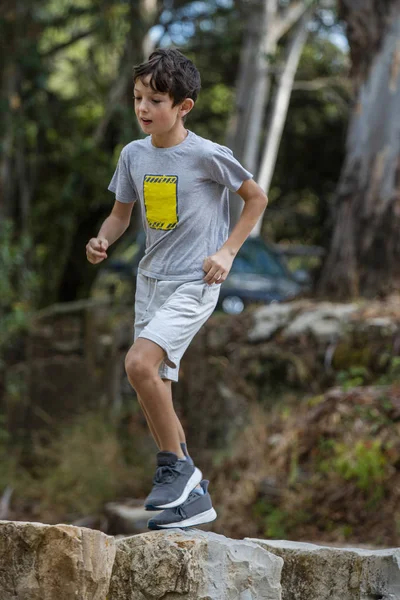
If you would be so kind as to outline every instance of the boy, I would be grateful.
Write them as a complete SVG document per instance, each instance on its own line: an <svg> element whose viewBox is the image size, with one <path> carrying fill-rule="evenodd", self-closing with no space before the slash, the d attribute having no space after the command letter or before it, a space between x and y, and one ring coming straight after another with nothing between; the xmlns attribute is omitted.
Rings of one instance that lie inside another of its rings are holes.
<svg viewBox="0 0 400 600"><path fill-rule="evenodd" d="M146 234L146 250L138 269L135 303L135 321L134 342L127 354L125 364L128 379L136 392L150 430L159 449L153 487L145 502L146 510L163 510L147 523L150 529L191 526L212 521L217 517L208 490L208 483L187 452L185 434L172 404L171 381L178 381L179 362L194 336L212 313L217 303L221 283L226 279L235 256L267 205L267 197L252 179L252 175L238 163L229 149L198 136L184 126L185 118L194 106L200 87L200 76L194 64L176 49L158 49L151 54L148 61L134 68L134 99L136 116L147 137L130 143L122 149L116 170L108 188L117 197L111 213L102 226L97 237L90 240L86 247L88 261L96 264L107 258L107 248L123 234L129 225L133 205L137 200L141 201L143 224ZM238 193L245 203L240 219L229 236L228 188Z"/></svg>

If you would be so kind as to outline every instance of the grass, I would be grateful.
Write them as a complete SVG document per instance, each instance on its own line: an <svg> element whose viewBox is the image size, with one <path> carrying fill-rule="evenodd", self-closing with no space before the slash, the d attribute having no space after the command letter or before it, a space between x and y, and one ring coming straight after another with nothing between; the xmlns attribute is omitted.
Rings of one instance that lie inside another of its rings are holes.
<svg viewBox="0 0 400 600"><path fill-rule="evenodd" d="M99 412L82 414L72 423L61 427L57 435L49 436L47 440L37 438L32 447L32 461L34 466L28 469L18 464L18 451L11 453L7 450L7 441L0 436L0 484L3 488L9 484L14 490L13 499L35 507L35 518L48 522L70 522L82 516L101 512L105 503L124 496L139 497L144 493L142 487L152 470L147 461L152 458L146 447L148 437L147 433L138 431L136 437L120 431L120 425ZM131 456L125 456L129 447Z"/></svg>

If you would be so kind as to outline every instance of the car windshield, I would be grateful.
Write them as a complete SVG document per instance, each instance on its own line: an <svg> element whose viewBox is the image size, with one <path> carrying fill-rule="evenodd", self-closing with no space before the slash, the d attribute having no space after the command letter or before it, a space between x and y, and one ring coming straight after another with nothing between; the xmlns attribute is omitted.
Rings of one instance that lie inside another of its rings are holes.
<svg viewBox="0 0 400 600"><path fill-rule="evenodd" d="M263 245L252 243L245 243L240 250L233 263L231 272L236 273L248 273L278 277L287 276L285 269L274 255Z"/></svg>

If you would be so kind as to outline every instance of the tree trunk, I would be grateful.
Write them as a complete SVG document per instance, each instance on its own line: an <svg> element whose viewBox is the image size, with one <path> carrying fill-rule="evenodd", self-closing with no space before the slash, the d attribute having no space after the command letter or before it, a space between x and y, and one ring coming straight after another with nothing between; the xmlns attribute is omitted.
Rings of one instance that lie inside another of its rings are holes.
<svg viewBox="0 0 400 600"><path fill-rule="evenodd" d="M355 0L344 0L339 4L347 24L353 62L352 67L356 90L356 100L348 131L345 161L337 190L337 207L331 245L317 287L317 293L343 299L360 295L368 297L385 294L400 289L400 116L400 0L371 0L362 3Z"/></svg>
<svg viewBox="0 0 400 600"><path fill-rule="evenodd" d="M12 203L14 189L13 184L13 162L12 157L14 141L14 129L13 114L10 110L12 102L17 102L17 93L19 85L18 69L14 63L10 63L4 68L3 75L2 95L5 107L2 120L3 128L1 136L0 167L0 222L7 218L11 218L13 211L13 201Z"/></svg>
<svg viewBox="0 0 400 600"><path fill-rule="evenodd" d="M254 100L252 90L258 75L257 67L260 60L262 40L265 34L266 18L266 0L251 0L248 10L248 17L242 45L238 75L236 83L236 102L235 109L230 119L227 132L226 143L232 150L235 156L242 162L244 154L244 146L247 134L248 119L251 112L250 108L253 104Z"/></svg>
<svg viewBox="0 0 400 600"><path fill-rule="evenodd" d="M0 224L6 219L13 220L17 234L27 234L30 228L31 212L31 204L35 189L37 157L35 150L30 150L27 135L26 99L27 95L26 90L29 77L35 80L39 70L36 60L37 45L42 34L42 27L35 18L35 14L43 8L44 0L38 0L35 6L29 2L10 2L8 6L0 6L0 29L2 33L2 45L6 51L0 57L0 103L2 107L0 114ZM26 61L26 56L32 56L32 63Z"/></svg>
<svg viewBox="0 0 400 600"><path fill-rule="evenodd" d="M265 146L258 177L258 183L263 190L268 194L277 158L283 131L286 120L295 76L308 33L307 28L310 13L306 13L296 28L289 45L286 62L277 89ZM261 234L263 215L261 215L251 234L254 238Z"/></svg>
<svg viewBox="0 0 400 600"><path fill-rule="evenodd" d="M148 54L153 50L154 44L149 36L149 29L158 22L160 11L159 0L141 0L138 4L137 0L130 0L129 22L131 23L131 28L127 35L123 54L120 63L118 71L118 75L113 86L110 90L103 118L98 124L93 136L96 145L101 145L105 137L108 127L115 112L118 108L119 104L128 104L133 103L133 88L132 69L135 64L139 64L148 58Z"/></svg>
<svg viewBox="0 0 400 600"><path fill-rule="evenodd" d="M270 82L269 63L271 55L275 53L278 42L316 0L297 0L289 4L285 10L279 10L279 4L277 0L251 0L248 4L248 19L240 59L239 72L236 84L236 106L229 123L226 141L227 146L231 148L236 158L250 171L256 175L258 167L260 151L263 145L263 125L270 92ZM230 211L231 229L236 224L243 207L243 202L238 195L230 193Z"/></svg>
<svg viewBox="0 0 400 600"><path fill-rule="evenodd" d="M21 10L21 5L13 10L9 6L9 11L1 11L1 27L3 35L3 46L7 50L0 59L0 100L3 106L0 116L0 220L7 218L17 218L19 214L19 204L20 197L17 193L19 182L14 156L16 141L16 123L21 110L21 93L22 75L20 66L17 56L21 44L20 33L24 29L26 15L26 11ZM15 206L17 200L18 206Z"/></svg>
<svg viewBox="0 0 400 600"><path fill-rule="evenodd" d="M276 42L272 36L273 26L277 11L277 0L265 0L264 12L261 16L258 26L258 34L259 42L256 63L255 77L252 86L252 92L249 96L251 100L248 104L248 108L246 118L246 132L244 149L243 162L250 171L255 172L257 167L265 114L265 110L268 100L270 88L269 59L270 55L275 53L276 49Z"/></svg>
<svg viewBox="0 0 400 600"><path fill-rule="evenodd" d="M245 163L245 147L248 136L248 127L255 96L253 87L260 74L258 70L261 61L265 61L261 48L266 25L266 0L252 0L248 10L248 18L241 51L239 69L236 85L236 103L234 111L229 121L226 139L226 143L238 160L248 169L253 172L253 167ZM230 220L232 229L238 220L243 208L243 202L238 195L230 192ZM262 98L258 97L258 102L262 103L263 110L267 99L268 88L266 84ZM258 148L259 133L252 141ZM269 78L265 67L263 77Z"/></svg>

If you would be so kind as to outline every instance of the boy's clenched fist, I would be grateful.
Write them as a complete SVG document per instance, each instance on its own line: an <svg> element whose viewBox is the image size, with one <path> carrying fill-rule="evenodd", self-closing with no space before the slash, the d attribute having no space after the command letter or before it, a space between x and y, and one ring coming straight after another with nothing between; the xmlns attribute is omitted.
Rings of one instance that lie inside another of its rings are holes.
<svg viewBox="0 0 400 600"><path fill-rule="evenodd" d="M93 264L97 264L103 261L107 256L106 251L108 247L108 241L104 238L91 238L86 246L86 255L89 262Z"/></svg>

